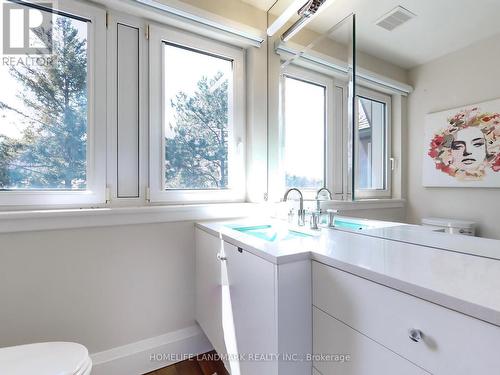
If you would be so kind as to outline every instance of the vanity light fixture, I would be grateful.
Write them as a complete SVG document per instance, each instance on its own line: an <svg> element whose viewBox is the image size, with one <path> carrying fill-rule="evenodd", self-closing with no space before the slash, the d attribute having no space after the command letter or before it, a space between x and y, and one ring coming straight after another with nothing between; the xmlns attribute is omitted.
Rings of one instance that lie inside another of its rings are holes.
<svg viewBox="0 0 500 375"><path fill-rule="evenodd" d="M282 42L287 42L303 28L316 16L322 11L330 6L335 0L309 0L297 11L300 17L290 28L285 31L281 37Z"/></svg>
<svg viewBox="0 0 500 375"><path fill-rule="evenodd" d="M272 36L280 29L285 25L288 20L302 8L305 4L309 2L308 0L294 0L276 20L268 27L267 32L267 36Z"/></svg>

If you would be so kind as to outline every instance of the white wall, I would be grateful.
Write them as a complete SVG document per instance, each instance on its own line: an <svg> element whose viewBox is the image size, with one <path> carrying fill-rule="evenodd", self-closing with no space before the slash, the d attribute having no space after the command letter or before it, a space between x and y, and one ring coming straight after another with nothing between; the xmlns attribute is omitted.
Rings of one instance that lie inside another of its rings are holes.
<svg viewBox="0 0 500 375"><path fill-rule="evenodd" d="M405 208L386 208L382 209L378 209L372 209L356 210L341 212L341 216L342 215L359 218L397 222L405 222Z"/></svg>
<svg viewBox="0 0 500 375"><path fill-rule="evenodd" d="M427 113L463 106L500 97L500 34L486 40L411 70L409 75L410 83L416 88L409 98L408 118L409 122L407 151L408 157L407 172L408 178L408 199L407 220L418 223L422 217L430 216L445 217L473 220L479 223L481 236L500 239L500 222L498 218L498 205L500 194L499 189L435 188L423 188L422 183L422 168L424 129L424 118Z"/></svg>
<svg viewBox="0 0 500 375"><path fill-rule="evenodd" d="M0 294L1 298L0 319L0 347L40 341L73 341L82 343L93 353L174 331L194 324L194 226L192 222L150 224L95 228L0 234Z"/></svg>
<svg viewBox="0 0 500 375"><path fill-rule="evenodd" d="M239 23L244 24L257 29L264 30L267 28L267 13L264 11L240 0L180 0L181 2L223 17ZM159 1L167 4L171 4L173 0L159 0Z"/></svg>

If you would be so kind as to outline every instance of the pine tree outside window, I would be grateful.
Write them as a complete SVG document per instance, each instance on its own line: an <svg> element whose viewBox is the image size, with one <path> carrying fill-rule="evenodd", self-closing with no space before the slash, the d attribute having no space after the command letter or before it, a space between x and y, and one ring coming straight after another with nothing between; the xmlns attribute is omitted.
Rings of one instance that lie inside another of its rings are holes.
<svg viewBox="0 0 500 375"><path fill-rule="evenodd" d="M40 39L53 39L53 54L47 57L30 55L17 59L12 65L4 64L0 65L0 74L3 88L1 92L0 107L2 124L0 128L0 190L85 190L87 182L87 153L88 107L87 22L56 14L51 30L38 30L37 35Z"/></svg>
<svg viewBox="0 0 500 375"><path fill-rule="evenodd" d="M228 189L228 146L229 126L228 122L229 100L229 89L232 82L232 61L170 44L164 44L165 66L164 70L165 80L164 86L165 98L165 189Z"/></svg>
<svg viewBox="0 0 500 375"><path fill-rule="evenodd" d="M49 52L41 50L6 54L4 49L0 66L0 80L2 84L0 95L0 205L16 206L33 205L40 206L64 204L87 204L104 202L105 178L105 167L102 162L105 158L105 111L96 107L96 102L105 98L105 70L95 66L104 66L105 40L95 38L98 32L105 32L105 13L97 8L70 0L60 0L52 5L57 8L31 6L29 2L15 5L18 14L24 12L50 20L47 24L30 30L29 38L52 46Z"/></svg>
<svg viewBox="0 0 500 375"><path fill-rule="evenodd" d="M226 44L164 27L150 26L150 112L151 124L150 147L150 196L152 202L188 202L243 201L245 192L245 172L244 143L245 139L244 50Z"/></svg>

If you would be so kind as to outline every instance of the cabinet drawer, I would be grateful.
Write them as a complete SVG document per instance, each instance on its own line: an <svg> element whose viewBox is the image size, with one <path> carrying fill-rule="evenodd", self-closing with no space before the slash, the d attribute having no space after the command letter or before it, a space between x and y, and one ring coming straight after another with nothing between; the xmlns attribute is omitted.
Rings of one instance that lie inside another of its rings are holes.
<svg viewBox="0 0 500 375"><path fill-rule="evenodd" d="M313 308L313 334L314 340L313 351L315 355L314 367L318 369L323 375L406 375L420 375L428 373L379 344L316 308ZM343 361L326 357L325 355L349 355L349 360Z"/></svg>
<svg viewBox="0 0 500 375"><path fill-rule="evenodd" d="M434 374L466 375L473 374L485 374L500 370L500 358L497 354L500 343L500 328L437 305L325 265L313 261L313 304L317 307L421 367ZM409 339L409 329L417 329L423 332L423 338L419 343Z"/></svg>

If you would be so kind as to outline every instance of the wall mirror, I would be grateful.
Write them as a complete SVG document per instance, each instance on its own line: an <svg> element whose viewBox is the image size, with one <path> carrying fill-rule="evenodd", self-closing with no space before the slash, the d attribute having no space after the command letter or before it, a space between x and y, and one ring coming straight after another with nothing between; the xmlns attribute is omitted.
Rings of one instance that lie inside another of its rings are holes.
<svg viewBox="0 0 500 375"><path fill-rule="evenodd" d="M488 220L481 220L482 236L497 237L488 223L495 219L493 213L481 211L481 207L494 199L500 183L500 94L496 82L500 75L500 24L494 19L500 10L500 2L485 0L446 0L435 2L412 0L383 0L375 2L367 0L305 1L279 0L268 10L269 166L269 190L278 196L288 187L297 186L311 196L317 188L327 186L335 199L344 201L376 199L406 200L406 221L419 224L424 217L433 216L476 221L486 215ZM452 206L451 201L463 202Z"/></svg>
<svg viewBox="0 0 500 375"><path fill-rule="evenodd" d="M406 218L408 222L420 224L425 217L437 217L466 221L460 229L467 232L474 222L478 224L477 235L498 239L495 212L486 208L497 199L500 182L500 91L497 84L500 74L500 25L496 20L500 5L498 1L481 0L399 1L384 0L375 2L365 0L347 1L339 0L334 4L346 6L345 12L356 11L356 30L358 119L356 191L358 199L375 189L380 196L404 197L406 201ZM382 150L379 140L383 138L383 109L385 105L386 150ZM365 90L377 91L377 96L365 98ZM384 182L392 189L384 192ZM387 179L383 180L385 166Z"/></svg>
<svg viewBox="0 0 500 375"><path fill-rule="evenodd" d="M268 44L269 134L269 193L278 196L287 189L294 187L300 188L306 199L313 199L319 189L327 187L335 200L352 200L354 160L352 151L354 110L354 15L350 13L334 17L330 13L334 5L333 1L305 1L279 0L268 10Z"/></svg>

